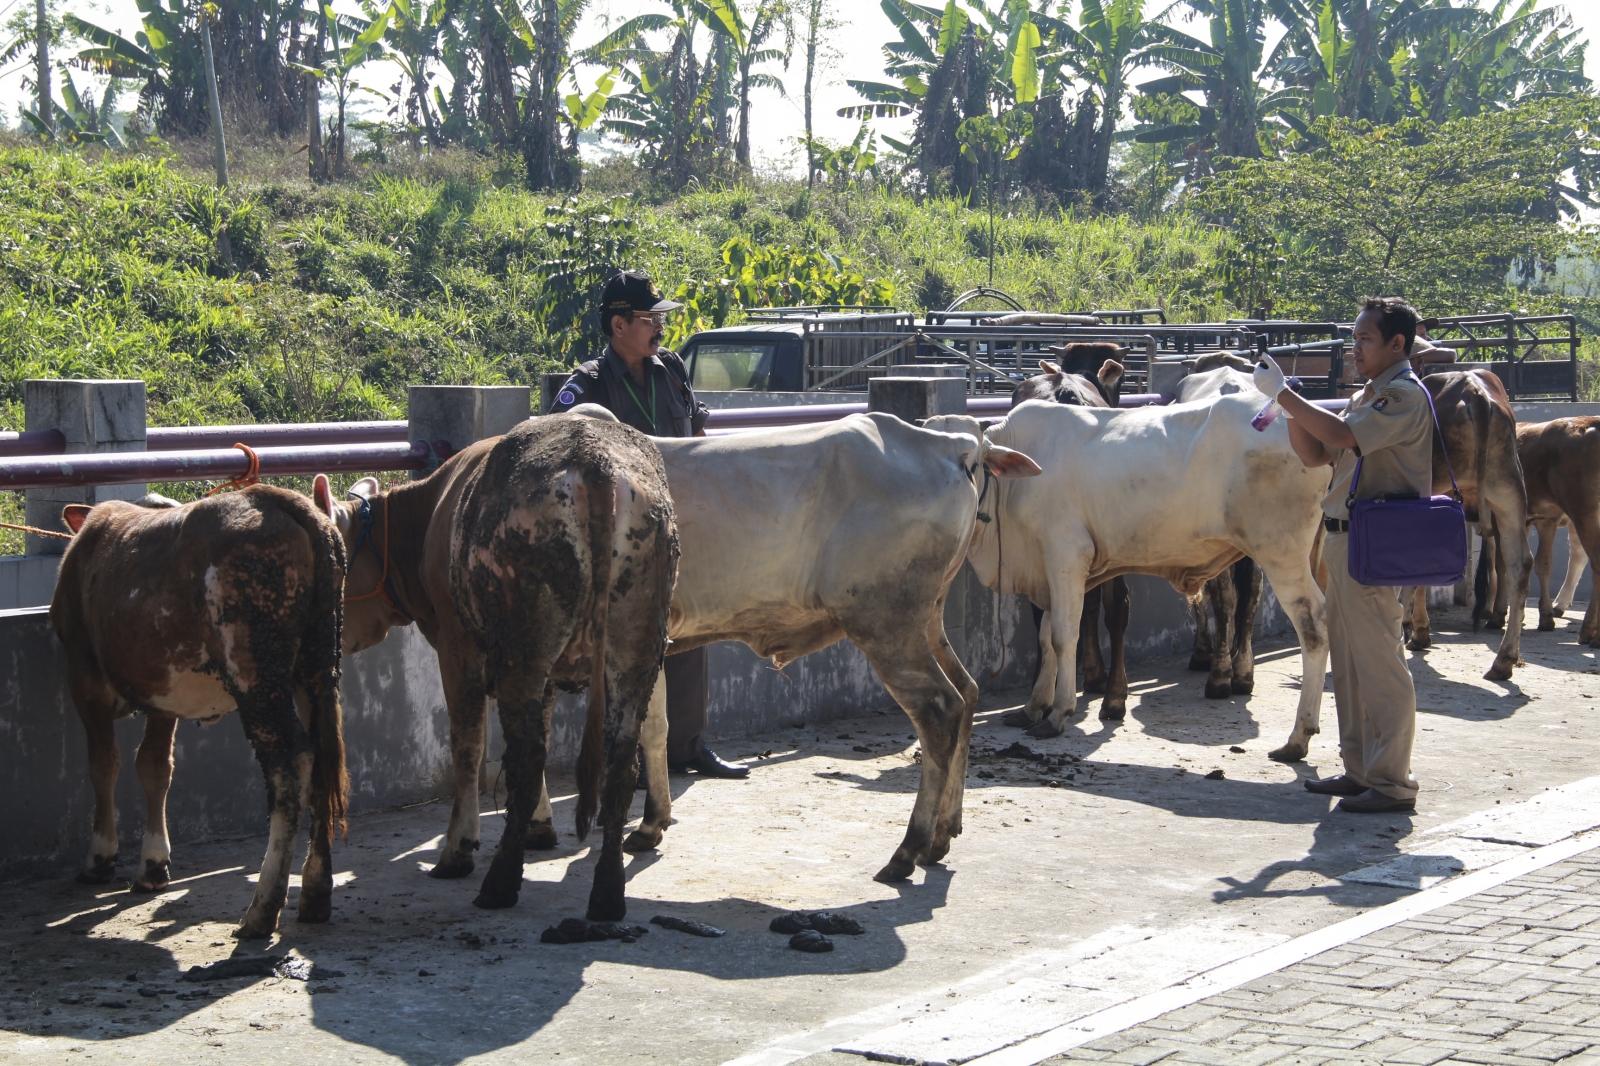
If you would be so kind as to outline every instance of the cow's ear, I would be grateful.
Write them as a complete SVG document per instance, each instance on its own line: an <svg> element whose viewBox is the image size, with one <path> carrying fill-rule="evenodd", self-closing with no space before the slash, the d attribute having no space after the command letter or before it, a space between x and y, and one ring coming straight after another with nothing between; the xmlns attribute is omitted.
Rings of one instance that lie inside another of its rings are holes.
<svg viewBox="0 0 1600 1066"><path fill-rule="evenodd" d="M1039 360L1039 366L1042 371L1047 374L1058 374L1062 373L1061 367L1057 364L1047 360Z"/></svg>
<svg viewBox="0 0 1600 1066"><path fill-rule="evenodd" d="M1107 359L1099 371L1097 376L1100 383L1108 387L1112 386L1122 378L1125 368L1115 360Z"/></svg>
<svg viewBox="0 0 1600 1066"><path fill-rule="evenodd" d="M380 487L376 478L366 476L358 481L347 490L347 496L351 498L366 499L379 493Z"/></svg>
<svg viewBox="0 0 1600 1066"><path fill-rule="evenodd" d="M326 475L317 474L313 483L313 500L315 508L328 517L333 518L334 503L331 492L331 485Z"/></svg>
<svg viewBox="0 0 1600 1066"><path fill-rule="evenodd" d="M1038 476L1042 471L1038 464L1024 453L997 445L991 445L984 458L985 465L994 476L1006 478L1017 478Z"/></svg>
<svg viewBox="0 0 1600 1066"><path fill-rule="evenodd" d="M75 536L80 531L92 508L88 505L78 504L69 504L64 507L62 513L63 521Z"/></svg>

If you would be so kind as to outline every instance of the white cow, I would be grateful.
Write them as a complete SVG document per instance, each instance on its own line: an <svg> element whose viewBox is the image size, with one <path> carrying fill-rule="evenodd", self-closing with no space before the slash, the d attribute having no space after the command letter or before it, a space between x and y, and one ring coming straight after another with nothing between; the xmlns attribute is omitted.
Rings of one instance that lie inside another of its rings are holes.
<svg viewBox="0 0 1600 1066"><path fill-rule="evenodd" d="M1164 577L1186 596L1245 555L1254 558L1267 574L1301 641L1303 680L1296 723L1288 742L1270 755L1284 761L1302 758L1319 726L1320 701L1328 655L1322 597L1308 565L1321 516L1318 502L1327 489L1327 471L1307 469L1291 450L1282 418L1260 433L1249 422L1266 399L1252 390L1191 403L1118 411L1035 402L1024 403L986 434L996 443L1026 452L1044 468L1044 475L1031 481L993 483L995 521L979 527L967 555L982 582L1001 593L1026 593L1037 605L1079 604L1085 587L1119 574L1140 573ZM1079 612L1074 609L1050 612L1052 659L1046 657L1027 708L1034 737L1058 736L1076 704L1076 664ZM929 425L979 432L976 420L944 416Z"/></svg>
<svg viewBox="0 0 1600 1066"><path fill-rule="evenodd" d="M666 466L682 551L669 622L673 650L687 650L716 641L740 640L779 666L848 637L860 648L916 727L922 750L920 787L904 840L876 879L893 882L909 876L914 865L938 862L960 832L967 751L978 690L946 639L942 621L945 599L977 524L979 486L994 475L1004 479L1037 475L1040 469L1027 457L971 433L931 432L885 414L868 414L817 425L770 429L716 437L657 440ZM651 805L670 804L664 744L645 745Z"/></svg>

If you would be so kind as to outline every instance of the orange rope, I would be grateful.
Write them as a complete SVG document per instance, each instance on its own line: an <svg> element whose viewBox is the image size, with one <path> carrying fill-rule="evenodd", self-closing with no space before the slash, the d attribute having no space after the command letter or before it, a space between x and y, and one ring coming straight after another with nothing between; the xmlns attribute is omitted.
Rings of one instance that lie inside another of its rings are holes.
<svg viewBox="0 0 1600 1066"><path fill-rule="evenodd" d="M73 540L74 534L54 531L26 525L15 524L0 522L0 528L10 529L45 537Z"/></svg>
<svg viewBox="0 0 1600 1066"><path fill-rule="evenodd" d="M247 487L259 483L260 460L256 452L249 446L242 443L236 443L233 447L243 451L248 460L247 470L243 475L213 488L204 495L208 497L224 491Z"/></svg>

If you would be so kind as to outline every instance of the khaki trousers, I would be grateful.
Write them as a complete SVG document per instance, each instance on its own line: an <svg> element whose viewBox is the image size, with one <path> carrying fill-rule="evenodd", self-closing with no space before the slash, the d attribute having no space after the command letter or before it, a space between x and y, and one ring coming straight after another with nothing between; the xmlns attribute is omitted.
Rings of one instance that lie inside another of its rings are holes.
<svg viewBox="0 0 1600 1066"><path fill-rule="evenodd" d="M1349 574L1347 551L1348 533L1328 534L1325 549L1329 578L1326 603L1331 665L1345 775L1394 799L1414 799L1419 788L1410 770L1416 723L1415 690L1402 645L1402 610L1398 588L1360 585Z"/></svg>

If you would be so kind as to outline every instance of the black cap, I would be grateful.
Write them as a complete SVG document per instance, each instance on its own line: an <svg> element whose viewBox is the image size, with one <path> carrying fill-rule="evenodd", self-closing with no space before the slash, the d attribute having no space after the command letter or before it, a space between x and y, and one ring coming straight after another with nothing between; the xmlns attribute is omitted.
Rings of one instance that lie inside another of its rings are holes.
<svg viewBox="0 0 1600 1066"><path fill-rule="evenodd" d="M681 303L665 299L656 288L649 274L641 271L624 271L611 278L604 287L601 300L602 319L612 314L632 311L647 312L664 312L681 308Z"/></svg>

